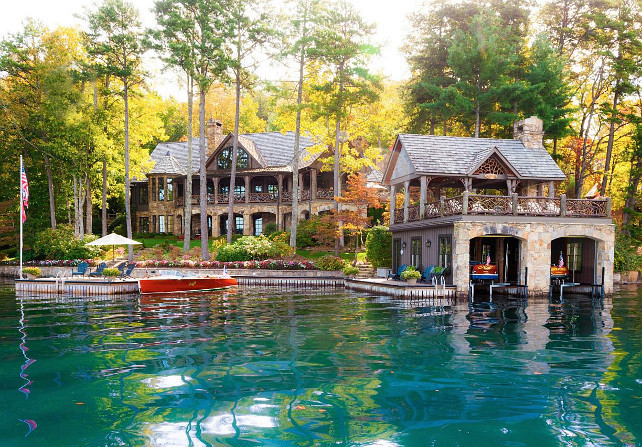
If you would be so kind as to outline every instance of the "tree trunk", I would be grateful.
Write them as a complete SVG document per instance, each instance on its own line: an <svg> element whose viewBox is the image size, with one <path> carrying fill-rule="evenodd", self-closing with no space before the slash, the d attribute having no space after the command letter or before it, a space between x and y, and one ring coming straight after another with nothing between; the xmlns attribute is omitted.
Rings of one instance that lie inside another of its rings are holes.
<svg viewBox="0 0 642 447"><path fill-rule="evenodd" d="M240 113L241 82L240 73L241 54L240 35L240 30L237 45L237 64L240 65L236 68L235 85L236 90L235 107L235 119L231 166L228 200L227 238L228 244L232 242L232 236L235 231L234 210L234 193L236 177L236 168L238 144Z"/></svg>
<svg viewBox="0 0 642 447"><path fill-rule="evenodd" d="M126 230L128 238L132 238L131 213L130 192L129 160L129 121L128 98L128 83L126 80L124 83L124 130L125 158L125 197L126 219ZM133 262L133 245L128 245L128 261Z"/></svg>
<svg viewBox="0 0 642 447"><path fill-rule="evenodd" d="M101 232L102 236L107 236L107 163L106 158L103 158L102 165L102 204L101 215L102 225Z"/></svg>
<svg viewBox="0 0 642 447"><path fill-rule="evenodd" d="M614 94L613 105L612 117L609 129L609 134L608 138L604 172L600 192L600 196L604 197L606 194L607 182L609 173L612 154L613 142L614 144L615 125L614 118L617 112L617 109L619 97L619 84L620 83L616 82Z"/></svg>
<svg viewBox="0 0 642 447"><path fill-rule="evenodd" d="M475 138L479 138L480 132L480 106L481 105L477 104L475 110L475 127L474 136Z"/></svg>
<svg viewBox="0 0 642 447"><path fill-rule="evenodd" d="M88 174L86 177L86 226L85 230L86 234L93 234L93 206L91 188L91 179Z"/></svg>
<svg viewBox="0 0 642 447"><path fill-rule="evenodd" d="M207 201L206 155L205 130L205 89L200 86L199 116L200 172L200 215L201 237L201 257L204 261L209 260L208 229Z"/></svg>
<svg viewBox="0 0 642 447"><path fill-rule="evenodd" d="M49 197L50 219L51 224L51 228L55 230L56 228L55 198L54 193L52 178L51 168L48 154L45 153L44 156L47 177Z"/></svg>
<svg viewBox="0 0 642 447"><path fill-rule="evenodd" d="M78 210L78 184L76 176L77 175L73 175L73 194L74 216L74 234L77 239L79 237Z"/></svg>
<svg viewBox="0 0 642 447"><path fill-rule="evenodd" d="M334 204L335 217L338 218L339 212L339 203L337 199L340 195L340 172L339 167L341 146L340 146L341 116L343 104L342 105L344 86L343 78L344 66L342 62L339 67L339 93L336 112L335 135L334 160L333 172L334 180L334 193L335 197ZM339 237L335 239L334 255L338 257L340 241ZM341 225L339 225L338 231L342 231Z"/></svg>
<svg viewBox="0 0 642 447"><path fill-rule="evenodd" d="M79 235L80 239L84 239L85 232L84 219L84 210L85 198L86 192L84 187L85 181L84 183L81 179L78 183L78 202L79 216L78 214Z"/></svg>
<svg viewBox="0 0 642 447"><path fill-rule="evenodd" d="M184 225L183 223L184 237L183 252L188 252L190 248L191 230L191 207L192 185L192 152L193 140L192 136L193 128L193 80L191 76L187 75L188 110L188 130L187 134L188 144L188 155L186 181L184 191Z"/></svg>
<svg viewBox="0 0 642 447"><path fill-rule="evenodd" d="M299 173L300 134L301 118L301 108L304 76L305 60L305 46L302 46L299 62L299 75L297 97L297 108L295 128L295 135L293 159L292 163L293 179L292 204L292 215L291 224L290 245L296 253L296 241L298 221L299 213L298 215L299 187L298 181ZM303 26L305 31L306 22L304 18ZM311 197L311 200L316 199Z"/></svg>

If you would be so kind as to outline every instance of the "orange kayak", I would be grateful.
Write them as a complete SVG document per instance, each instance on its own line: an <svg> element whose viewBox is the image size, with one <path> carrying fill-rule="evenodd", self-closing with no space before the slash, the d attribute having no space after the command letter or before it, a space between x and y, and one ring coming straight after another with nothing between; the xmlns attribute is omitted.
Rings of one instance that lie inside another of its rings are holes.
<svg viewBox="0 0 642 447"><path fill-rule="evenodd" d="M230 277L175 277L161 277L139 278L140 289L140 293L146 294L151 293L191 292L195 291L212 290L233 287L238 285L237 280Z"/></svg>

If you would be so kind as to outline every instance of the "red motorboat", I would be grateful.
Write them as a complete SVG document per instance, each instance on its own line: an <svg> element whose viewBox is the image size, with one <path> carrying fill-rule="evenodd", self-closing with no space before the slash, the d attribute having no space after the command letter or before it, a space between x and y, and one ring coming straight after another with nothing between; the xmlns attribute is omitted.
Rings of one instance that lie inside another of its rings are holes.
<svg viewBox="0 0 642 447"><path fill-rule="evenodd" d="M188 292L212 290L222 289L237 286L237 280L228 276L194 276L165 275L139 279L140 293L146 294L151 293L165 293Z"/></svg>

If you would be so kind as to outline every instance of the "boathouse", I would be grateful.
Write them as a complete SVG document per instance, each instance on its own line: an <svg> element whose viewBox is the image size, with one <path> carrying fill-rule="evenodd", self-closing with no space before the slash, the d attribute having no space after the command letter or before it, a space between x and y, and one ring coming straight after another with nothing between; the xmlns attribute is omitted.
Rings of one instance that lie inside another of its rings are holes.
<svg viewBox="0 0 642 447"><path fill-rule="evenodd" d="M431 265L446 267L446 283L455 285L460 292L468 291L474 265L487 264L497 275L497 283L528 284L529 293L548 293L551 282L551 267L559 265L560 259L568 270L565 281L585 284L604 284L604 292L611 293L613 285L614 235L609 198L585 199L567 198L564 194L556 195L555 188L566 177L543 146L543 122L535 116L514 124L514 139L495 139L406 134L398 135L383 177L383 184L390 187L390 229L393 235L393 269L402 264L415 265L419 270Z"/></svg>

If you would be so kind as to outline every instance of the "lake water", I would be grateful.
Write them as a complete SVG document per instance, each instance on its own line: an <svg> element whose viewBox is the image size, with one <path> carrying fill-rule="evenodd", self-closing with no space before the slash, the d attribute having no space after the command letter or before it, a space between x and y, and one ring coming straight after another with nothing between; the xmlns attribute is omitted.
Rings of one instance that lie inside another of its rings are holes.
<svg viewBox="0 0 642 447"><path fill-rule="evenodd" d="M305 291L250 288L237 292L220 292L199 296L183 296L75 299L17 298L9 284L0 287L0 446L109 446L132 445L186 446L233 445L307 446L312 445L397 446L467 446L642 445L642 289L620 289L614 297L601 300L567 296L562 303L546 299L506 300L470 305L465 300L448 307L342 291Z"/></svg>

